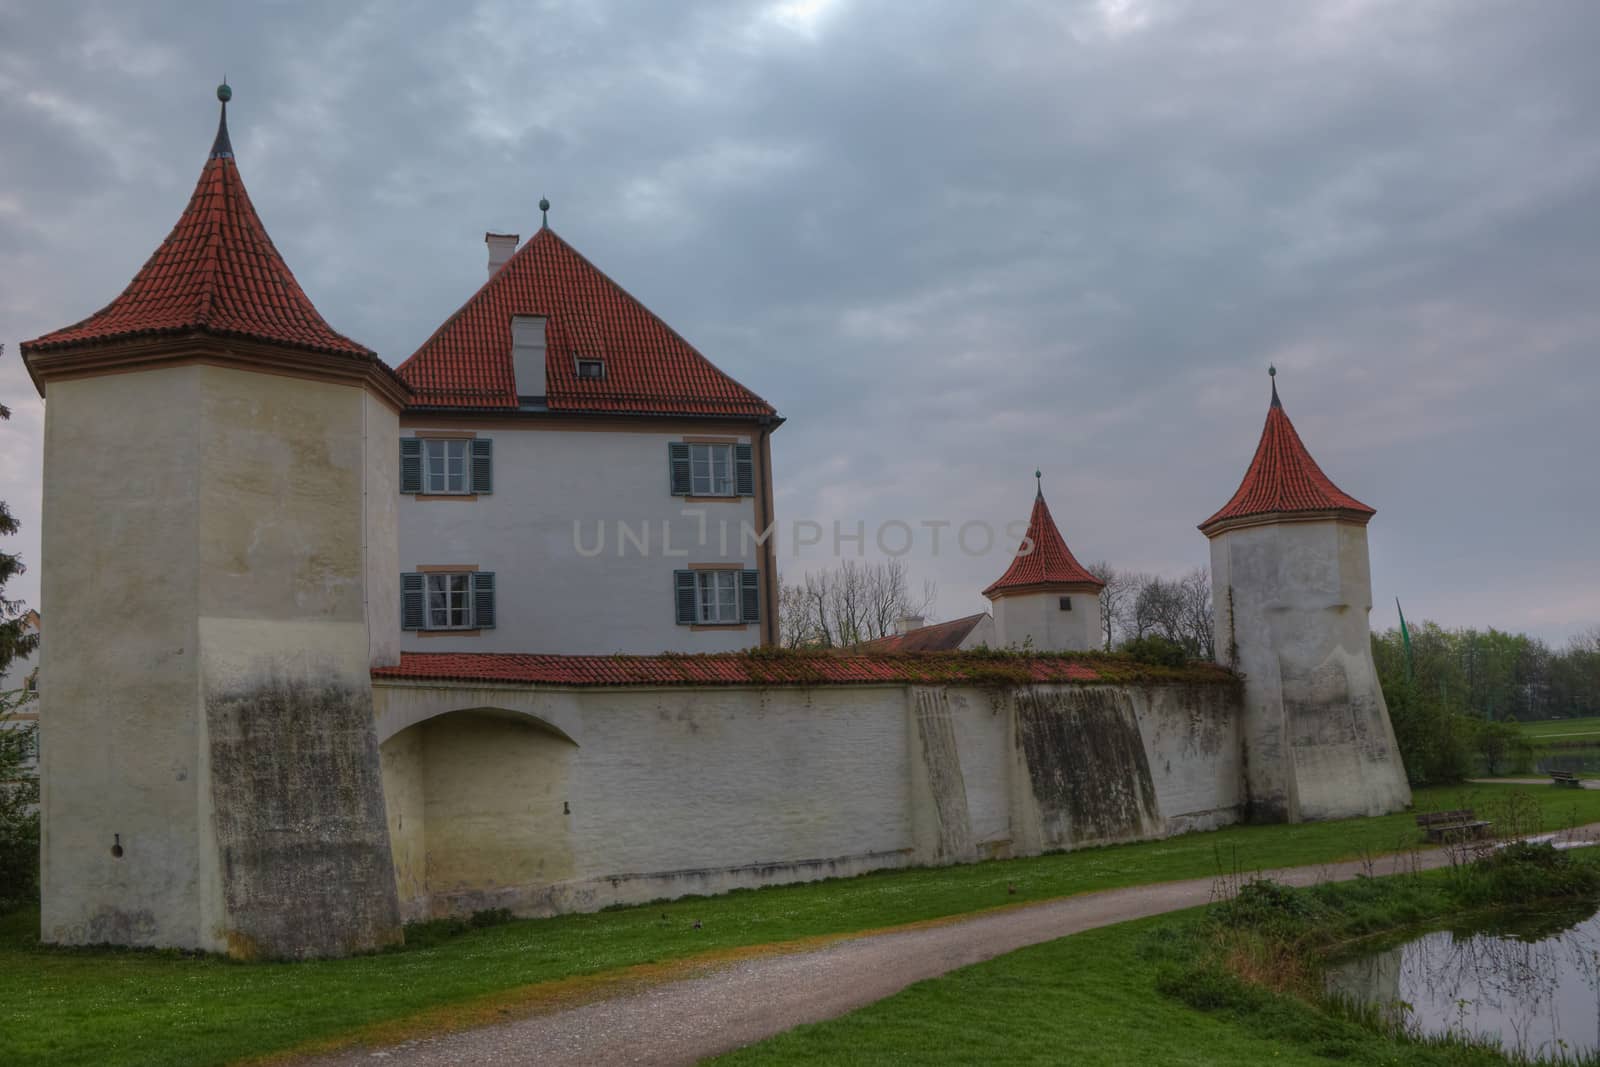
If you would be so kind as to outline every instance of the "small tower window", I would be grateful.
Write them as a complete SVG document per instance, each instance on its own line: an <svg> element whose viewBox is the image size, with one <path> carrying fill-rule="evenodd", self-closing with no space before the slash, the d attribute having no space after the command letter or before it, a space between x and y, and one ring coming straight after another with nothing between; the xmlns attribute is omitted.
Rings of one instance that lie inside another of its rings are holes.
<svg viewBox="0 0 1600 1067"><path fill-rule="evenodd" d="M1070 596L1062 596L1059 600L1059 607L1061 611L1072 611L1072 601Z"/></svg>
<svg viewBox="0 0 1600 1067"><path fill-rule="evenodd" d="M605 365L603 360L599 359L578 357L576 361L577 375L579 379L589 379L598 380L605 378Z"/></svg>

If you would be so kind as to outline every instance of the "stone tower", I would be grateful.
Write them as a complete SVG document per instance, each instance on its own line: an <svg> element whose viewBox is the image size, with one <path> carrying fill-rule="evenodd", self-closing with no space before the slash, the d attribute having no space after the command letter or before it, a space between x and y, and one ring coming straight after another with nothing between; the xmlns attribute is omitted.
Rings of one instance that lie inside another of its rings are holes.
<svg viewBox="0 0 1600 1067"><path fill-rule="evenodd" d="M1040 481L1026 535L1006 572L982 593L991 601L997 642L1000 646L1044 651L1065 651L1101 648L1099 594L1106 584L1077 562L1056 525L1043 496Z"/></svg>
<svg viewBox="0 0 1600 1067"><path fill-rule="evenodd" d="M374 949L401 936L371 709L370 667L398 661L398 577L393 514L397 485L397 417L407 389L372 352L329 328L274 248L241 182L226 128L228 87L221 86L222 120L196 188L177 225L119 296L93 316L21 346L28 370L46 403L42 592L52 631L41 661L49 701L41 736L43 939L60 944L108 943L220 951L239 956L308 957Z"/></svg>
<svg viewBox="0 0 1600 1067"><path fill-rule="evenodd" d="M1388 813L1410 805L1410 792L1371 655L1368 623L1371 595L1366 528L1375 510L1343 492L1322 472L1301 441L1278 398L1274 378L1269 411L1256 453L1238 489L1225 506L1198 527L1210 539L1217 661L1241 671L1245 678L1244 753L1251 819L1258 821L1302 821Z"/></svg>

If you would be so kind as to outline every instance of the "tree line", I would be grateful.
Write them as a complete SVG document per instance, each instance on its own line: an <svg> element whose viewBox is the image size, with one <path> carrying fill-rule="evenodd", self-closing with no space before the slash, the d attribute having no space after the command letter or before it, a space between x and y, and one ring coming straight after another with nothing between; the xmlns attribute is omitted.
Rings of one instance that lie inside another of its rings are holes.
<svg viewBox="0 0 1600 1067"><path fill-rule="evenodd" d="M1474 772L1478 760L1493 774L1525 744L1516 722L1600 715L1600 626L1573 638L1559 650L1530 635L1471 628L1447 629L1428 620L1409 627L1410 653L1399 627L1371 635L1373 656L1403 760L1413 784L1457 781Z"/></svg>

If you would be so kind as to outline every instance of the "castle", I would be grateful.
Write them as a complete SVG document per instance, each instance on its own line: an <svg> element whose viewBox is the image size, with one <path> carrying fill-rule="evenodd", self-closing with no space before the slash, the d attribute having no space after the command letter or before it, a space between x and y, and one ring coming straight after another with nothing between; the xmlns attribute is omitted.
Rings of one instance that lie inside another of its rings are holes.
<svg viewBox="0 0 1600 1067"><path fill-rule="evenodd" d="M1369 653L1366 507L1338 490L1309 456L1274 394L1260 446L1234 498L1200 528L1211 542L1220 666L1142 675L1110 659L1056 654L1095 645L1099 580L1075 561L1039 492L1022 550L987 592L994 612L922 637L928 654L752 655L776 642L771 434L783 423L775 408L722 372L553 232L487 236L489 278L396 370L325 322L273 246L247 195L230 145L225 85L220 128L180 221L119 297L88 318L21 346L46 408L42 575L42 937L51 943L153 945L289 958L365 952L402 938L402 920L498 906L536 915L913 864L951 863L1160 836L1248 819L1301 820L1396 811L1410 796ZM1020 657L947 651L973 645L1025 647Z"/></svg>

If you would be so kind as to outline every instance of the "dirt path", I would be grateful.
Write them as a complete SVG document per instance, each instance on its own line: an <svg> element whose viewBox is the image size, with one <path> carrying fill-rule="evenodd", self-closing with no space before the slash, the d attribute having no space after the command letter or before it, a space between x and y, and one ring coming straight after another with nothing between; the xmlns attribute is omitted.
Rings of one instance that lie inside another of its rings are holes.
<svg viewBox="0 0 1600 1067"><path fill-rule="evenodd" d="M1496 778L1488 779L1469 779L1470 783L1490 785L1527 785L1550 786L1552 783L1550 777L1541 777ZM1595 790L1600 788L1600 780L1592 779L1579 779L1580 788Z"/></svg>
<svg viewBox="0 0 1600 1067"><path fill-rule="evenodd" d="M1217 890L1217 879L1207 878L1097 892L978 915L972 918L843 940L822 949L725 964L700 975L512 1022L426 1038L383 1049L359 1048L300 1063L324 1066L542 1065L691 1064L810 1022L834 1018L900 991L910 984L1032 945L1094 928L1205 904ZM1299 885L1436 868L1450 863L1444 850L1427 850L1366 863L1359 861L1267 871L1265 875L1286 884ZM1600 841L1600 823L1562 834L1563 844Z"/></svg>

